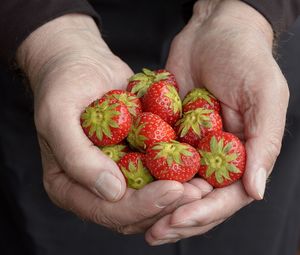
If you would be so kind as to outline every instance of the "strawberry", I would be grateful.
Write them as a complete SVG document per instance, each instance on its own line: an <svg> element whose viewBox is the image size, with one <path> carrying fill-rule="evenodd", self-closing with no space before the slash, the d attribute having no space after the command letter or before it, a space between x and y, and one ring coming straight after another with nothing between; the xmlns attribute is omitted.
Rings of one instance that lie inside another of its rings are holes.
<svg viewBox="0 0 300 255"><path fill-rule="evenodd" d="M182 118L176 123L175 130L178 136L178 141L185 142L195 147L197 146L199 142L208 132L216 130L222 130L222 120L220 115L215 111L207 109L201 108L193 110L184 113Z"/></svg>
<svg viewBox="0 0 300 255"><path fill-rule="evenodd" d="M140 101L138 97L134 94L130 92L122 90L112 90L108 92L103 96L112 99L116 99L120 101L126 105L132 117L137 117L142 111L142 106Z"/></svg>
<svg viewBox="0 0 300 255"><path fill-rule="evenodd" d="M192 90L185 96L185 97L182 104L183 106L183 112L185 112L199 108L203 108L215 110L215 111L220 112L220 103L207 89L203 88L196 88Z"/></svg>
<svg viewBox="0 0 300 255"><path fill-rule="evenodd" d="M173 126L177 120L181 117L182 109L181 100L174 86L169 84L168 81L162 80L151 85L148 89L146 93L143 98L143 110L146 112L151 112L156 114L169 124Z"/></svg>
<svg viewBox="0 0 300 255"><path fill-rule="evenodd" d="M120 143L122 144L111 145L102 147L99 147L104 154L105 154L114 161L117 162L119 162L122 157L126 155L127 152L129 152L129 148L124 144Z"/></svg>
<svg viewBox="0 0 300 255"><path fill-rule="evenodd" d="M172 141L168 142L161 142L157 143L153 146L147 149L145 159L146 165L149 169L152 175L156 178L162 180L175 180L181 182L185 182L190 180L198 172L200 165L200 158L199 154L196 149L188 144L184 143L180 143L177 141Z"/></svg>
<svg viewBox="0 0 300 255"><path fill-rule="evenodd" d="M81 124L84 132L93 143L98 146L103 146L117 144L123 140L127 136L130 129L132 123L130 114L126 106L121 102L114 99L102 98L96 100L86 107L80 118Z"/></svg>
<svg viewBox="0 0 300 255"><path fill-rule="evenodd" d="M153 181L153 178L150 173L148 169L144 166L143 161L143 154L139 153L137 153L131 152L133 153L128 153L119 161L118 165L124 176L127 182L127 186L130 188L136 189L140 189L142 188L147 184Z"/></svg>
<svg viewBox="0 0 300 255"><path fill-rule="evenodd" d="M157 73L155 74L158 75L162 73L163 73L167 76L166 81L167 79L168 83L173 85L177 91L178 93L179 91L179 89L178 84L176 80L175 75L168 71L164 69L160 69L153 72Z"/></svg>
<svg viewBox="0 0 300 255"><path fill-rule="evenodd" d="M170 125L161 119L158 115L148 112L143 112L134 122L128 135L127 140L132 147L141 151L145 151L147 147L152 146L154 143L162 141L168 141L172 140L176 138L175 132Z"/></svg>
<svg viewBox="0 0 300 255"><path fill-rule="evenodd" d="M129 78L129 82L127 87L127 91L129 91L137 95L137 97L141 98L147 91L150 86L154 83L162 80L166 80L178 90L178 86L174 75L167 71L162 69L160 70L154 71L144 68L143 67L142 72L134 74L133 76Z"/></svg>
<svg viewBox="0 0 300 255"><path fill-rule="evenodd" d="M246 153L245 148L241 141L235 136L233 134L221 131L217 131L210 133L199 142L198 148L201 158L201 165L199 171L199 175L205 179L213 186L218 188L226 186L240 179L244 172L245 168L246 157Z"/></svg>

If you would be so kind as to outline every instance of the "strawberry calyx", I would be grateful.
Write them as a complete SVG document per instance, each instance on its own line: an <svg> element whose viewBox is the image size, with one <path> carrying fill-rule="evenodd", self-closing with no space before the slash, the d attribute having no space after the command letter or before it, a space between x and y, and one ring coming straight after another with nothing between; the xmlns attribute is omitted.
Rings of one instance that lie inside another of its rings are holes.
<svg viewBox="0 0 300 255"><path fill-rule="evenodd" d="M174 140L173 140L169 142L160 142L154 145L151 149L153 150L157 150L158 152L155 157L155 159L163 158L167 159L167 163L169 167L174 163L181 164L181 158L183 155L189 157L193 156L193 154L188 150L189 146L187 145Z"/></svg>
<svg viewBox="0 0 300 255"><path fill-rule="evenodd" d="M116 109L119 105L119 103L114 103L110 104L110 100L103 100L99 105L99 100L94 104L87 107L83 113L81 117L83 122L82 123L83 128L89 128L89 136L93 136L96 133L97 138L101 141L103 139L103 135L105 135L111 139L112 137L111 128L119 128L118 123L113 119L121 113Z"/></svg>
<svg viewBox="0 0 300 255"><path fill-rule="evenodd" d="M120 166L120 168L122 172L126 178L127 179L128 187L136 189L140 189L146 185L147 184L153 181L153 178L149 171L143 164L141 159L137 159L137 164L133 163L135 162L129 161L128 166L128 170L125 166Z"/></svg>
<svg viewBox="0 0 300 255"><path fill-rule="evenodd" d="M118 144L119 145L114 145L102 147L100 148L103 153L105 154L114 161L117 162L126 154L125 149L126 151L126 145Z"/></svg>
<svg viewBox="0 0 300 255"><path fill-rule="evenodd" d="M170 99L171 103L170 105L173 113L175 114L179 112L181 116L182 112L182 105L181 100L179 96L177 91L173 85L167 85L168 93L167 91L166 96Z"/></svg>
<svg viewBox="0 0 300 255"><path fill-rule="evenodd" d="M223 138L218 141L215 136L212 136L210 143L210 152L202 150L198 150L201 156L201 164L207 166L207 169L205 175L208 178L214 174L216 179L218 183L223 184L224 179L231 180L230 173L238 173L242 172L231 162L239 158L237 153L229 153L232 147L231 141L224 146L224 140Z"/></svg>
<svg viewBox="0 0 300 255"><path fill-rule="evenodd" d="M147 139L147 137L140 134L141 130L145 127L146 123L144 123L140 124L140 118L138 118L136 122L134 122L129 133L127 137L127 141L129 142L131 146L139 150L143 151L144 148L145 150L145 142Z"/></svg>
<svg viewBox="0 0 300 255"><path fill-rule="evenodd" d="M201 108L200 108L186 112L183 116L176 124L177 127L179 124L179 129L180 137L184 137L188 132L191 128L200 138L201 134L201 130L200 127L210 128L213 126L212 125L209 114L210 114L214 111L212 110Z"/></svg>
<svg viewBox="0 0 300 255"><path fill-rule="evenodd" d="M134 96L130 96L125 93L120 93L122 94L115 94L107 95L107 98L116 99L119 101L120 101L126 105L129 112L129 113L135 117L136 117L137 114L136 109L139 106L133 101L137 98Z"/></svg>
<svg viewBox="0 0 300 255"><path fill-rule="evenodd" d="M134 74L132 77L130 77L128 81L131 82L137 81L135 82L137 82L132 88L131 92L137 95L138 98L144 96L148 89L154 82L159 82L157 81L163 80L168 78L170 74L171 73L167 72L156 73L148 69L144 68L143 67L142 72Z"/></svg>
<svg viewBox="0 0 300 255"><path fill-rule="evenodd" d="M216 99L207 89L203 88L195 88L189 93L187 95L184 99L183 101L183 105L185 105L194 102L199 99L203 99L208 102L212 107L213 105L212 98Z"/></svg>

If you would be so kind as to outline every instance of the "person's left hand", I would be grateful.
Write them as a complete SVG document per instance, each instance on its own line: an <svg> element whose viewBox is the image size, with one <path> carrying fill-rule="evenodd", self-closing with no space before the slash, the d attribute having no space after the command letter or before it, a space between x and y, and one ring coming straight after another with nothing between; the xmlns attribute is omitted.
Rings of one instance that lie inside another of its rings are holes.
<svg viewBox="0 0 300 255"><path fill-rule="evenodd" d="M247 157L246 169L243 180L222 189L215 189L203 199L189 203L178 208L171 214L165 216L153 225L146 233L146 241L152 245L157 245L170 242L196 235L203 234L222 222L254 199L262 199L265 191L266 178L271 172L280 150L284 127L289 95L287 84L277 64L272 55L273 33L271 26L261 14L243 2L232 0L202 0L195 3L193 16L187 26L177 35L172 44L167 64L167 69L174 73L180 85L182 96L195 87L205 87L215 95L221 102L223 119L225 130L235 134L245 142Z"/></svg>

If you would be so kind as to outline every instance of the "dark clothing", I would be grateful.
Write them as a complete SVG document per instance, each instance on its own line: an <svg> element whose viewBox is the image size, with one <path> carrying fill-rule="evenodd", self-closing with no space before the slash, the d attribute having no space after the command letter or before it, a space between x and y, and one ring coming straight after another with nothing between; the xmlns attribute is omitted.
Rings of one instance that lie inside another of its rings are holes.
<svg viewBox="0 0 300 255"><path fill-rule="evenodd" d="M14 55L17 48L28 35L37 28L50 20L65 14L78 12L79 13L87 14L95 18L96 21L99 25L99 17L95 9L98 5L100 14L104 13L105 9L110 9L113 15L114 9L123 8L124 12L132 13L133 18L141 14L140 11L144 8L145 12L142 14L147 14L147 6L154 5L158 8L163 5L167 6L162 15L166 15L166 12L169 12L168 7L173 8L174 4L188 7L184 9L187 12L191 12L193 4L196 0L185 0L163 1L169 3L169 6L164 4L157 0L153 1L119 0L90 0L91 6L86 0L49 0L45 1L37 0L28 0L24 1L16 0L1 0L0 7L0 33L1 37L0 44L0 59L5 62L10 61L14 58ZM278 32L282 31L292 24L300 13L300 0L243 0L263 14L272 25L274 30Z"/></svg>
<svg viewBox="0 0 300 255"><path fill-rule="evenodd" d="M289 26L293 24L300 13L300 0L242 0L250 5L263 14L266 18L272 25L274 31L278 33L286 30Z"/></svg>
<svg viewBox="0 0 300 255"><path fill-rule="evenodd" d="M84 0L49 0L45 1L39 0L22 1L18 0L5 0L0 2L0 33L1 37L0 44L0 58L6 62L13 59L17 48L30 33L45 23L57 17L70 13L80 13L87 14L93 17L97 20L99 19L98 15L90 5Z"/></svg>
<svg viewBox="0 0 300 255"><path fill-rule="evenodd" d="M152 254L177 255L295 255L300 235L300 159L298 155L300 148L300 113L299 109L300 95L300 74L298 70L300 53L300 22L293 29L294 36L284 40L279 49L280 63L289 83L291 94L287 123L287 130L284 140L282 152L277 162L267 187L265 199L260 202L256 202L241 210L230 219L205 235L191 238L172 244L155 247L148 246L143 239L143 235L129 236L122 236L94 224L85 222L73 215L54 206L48 198L42 186L42 170L38 145L34 128L32 98L30 92L25 89L20 80L9 71L9 66L0 70L1 91L0 96L0 191L1 202L0 219L0 255L95 255L126 254L148 255ZM165 0L161 1L156 0L146 4L142 1L126 1L108 0L104 1L91 1L92 6L101 16L101 28L104 38L114 52L136 71L145 66L155 69L164 66L171 40L184 26L185 19L191 12L191 4L186 1ZM0 4L1 53L4 58L12 57L17 46L36 27L54 17L71 12L68 8L91 15L97 19L97 14L83 1L67 0L37 1L43 8L37 9L29 4L34 2L29 0L21 7L14 7L15 17L22 11L22 22L27 28L17 27L15 20L3 11L14 5L19 6L21 1L2 0ZM45 10L45 2L56 9ZM276 0L275 2L292 3L286 0ZM6 38L3 29L11 34ZM263 4L264 0L256 0L257 4ZM74 8L73 3L78 4L78 9ZM36 17L46 17L41 20ZM26 4L32 7L27 9Z"/></svg>

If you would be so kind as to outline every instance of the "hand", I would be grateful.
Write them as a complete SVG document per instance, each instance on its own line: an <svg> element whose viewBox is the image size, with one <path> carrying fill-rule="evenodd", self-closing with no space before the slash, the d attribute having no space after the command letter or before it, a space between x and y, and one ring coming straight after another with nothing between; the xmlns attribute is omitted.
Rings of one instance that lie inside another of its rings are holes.
<svg viewBox="0 0 300 255"><path fill-rule="evenodd" d="M41 151L44 175L44 186L49 196L56 204L65 209L73 212L83 218L123 233L135 233L144 231L160 217L174 210L177 206L199 199L204 194L210 191L211 187L204 182L199 182L195 185L166 181L155 182L138 191L126 188L126 184L122 174L115 163L107 157L96 147L89 140L84 134L79 122L80 114L87 105L111 89L125 89L127 78L132 75L131 69L121 60L112 53L102 39L96 26L91 18L85 15L73 14L58 18L46 24L38 29L23 42L18 51L17 58L21 67L28 76L34 95L35 120Z"/></svg>
<svg viewBox="0 0 300 255"><path fill-rule="evenodd" d="M164 217L151 227L146 234L146 240L153 245L176 241L176 240L204 233L220 223L253 200L263 198L267 176L270 174L280 151L284 128L289 95L287 84L277 64L272 55L273 33L269 24L262 15L246 4L237 0L213 1L202 0L197 2L194 7L194 13L188 25L177 35L172 44L167 64L167 69L174 73L180 84L183 95L194 87L205 87L213 93L221 102L225 130L233 133L240 137L245 143L247 154L246 170L242 181L228 187L220 189L216 189L201 200L190 203L180 207L171 214Z"/></svg>

